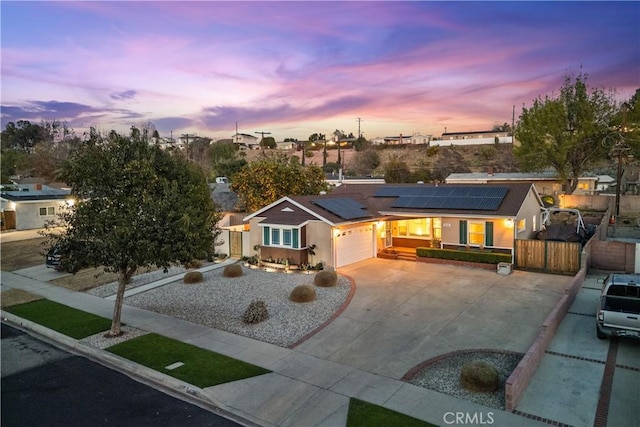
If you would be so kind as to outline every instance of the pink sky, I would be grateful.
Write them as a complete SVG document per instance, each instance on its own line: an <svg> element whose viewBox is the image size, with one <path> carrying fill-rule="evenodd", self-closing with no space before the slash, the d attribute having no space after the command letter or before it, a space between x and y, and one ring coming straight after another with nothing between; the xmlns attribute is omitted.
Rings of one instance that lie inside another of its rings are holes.
<svg viewBox="0 0 640 427"><path fill-rule="evenodd" d="M237 122L240 133L270 132L278 141L288 137L303 139L316 132L331 134L336 129L357 134L359 117L365 138L418 133L438 135L445 131L489 130L494 124L511 123L514 105L517 119L523 105L559 89L566 74L588 73L590 86L616 90L616 98L625 101L640 87L640 3L636 2L118 2L4 2L2 6L2 126L11 121L65 120L78 134L90 127L123 132L151 121L163 136L191 133L214 138L230 138Z"/></svg>

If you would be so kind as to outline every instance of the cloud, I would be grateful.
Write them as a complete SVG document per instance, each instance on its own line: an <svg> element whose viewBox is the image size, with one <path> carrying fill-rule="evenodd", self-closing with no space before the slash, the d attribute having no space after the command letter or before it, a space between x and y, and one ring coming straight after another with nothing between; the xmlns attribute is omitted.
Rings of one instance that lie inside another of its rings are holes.
<svg viewBox="0 0 640 427"><path fill-rule="evenodd" d="M115 92L110 95L110 98L116 100L124 100L133 99L136 95L138 93L134 90L127 90L125 91L119 92Z"/></svg>
<svg viewBox="0 0 640 427"><path fill-rule="evenodd" d="M325 119L329 117L352 113L372 102L368 97L348 96L333 99L317 106L305 107L294 106L287 104L281 104L273 107L253 108L226 106L217 106L204 108L198 118L199 122L211 129L231 127L237 121L241 121L244 126L254 126L275 123L288 123L303 122L316 119Z"/></svg>

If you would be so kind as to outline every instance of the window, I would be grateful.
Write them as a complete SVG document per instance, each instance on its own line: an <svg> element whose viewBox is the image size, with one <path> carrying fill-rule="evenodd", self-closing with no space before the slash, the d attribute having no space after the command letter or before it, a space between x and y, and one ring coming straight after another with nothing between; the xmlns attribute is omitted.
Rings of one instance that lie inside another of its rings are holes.
<svg viewBox="0 0 640 427"><path fill-rule="evenodd" d="M481 245L490 247L494 245L493 238L493 229L494 225L492 221L482 222L474 222L465 220L461 220L459 225L460 237L459 243L467 245L481 246Z"/></svg>
<svg viewBox="0 0 640 427"><path fill-rule="evenodd" d="M279 229L273 228L271 231L271 245L280 245L280 237L281 229Z"/></svg>
<svg viewBox="0 0 640 427"><path fill-rule="evenodd" d="M294 248L299 249L299 229L293 228L278 228L265 226L263 229L263 240L262 244L265 246L274 246Z"/></svg>
<svg viewBox="0 0 640 427"><path fill-rule="evenodd" d="M525 231L526 227L526 220L524 219L522 219L517 221L517 232L519 233Z"/></svg>
<svg viewBox="0 0 640 427"><path fill-rule="evenodd" d="M42 207L40 208L39 209L39 215L42 216L54 216L55 214L55 207Z"/></svg>
<svg viewBox="0 0 640 427"><path fill-rule="evenodd" d="M468 243L474 245L484 245L485 240L484 235L485 228L484 223L478 222L469 222L469 238Z"/></svg>
<svg viewBox="0 0 640 427"><path fill-rule="evenodd" d="M418 219L404 220L397 221L397 227L394 227L395 237L405 237L419 239L430 239L435 230L432 232L432 218L416 218ZM439 218L438 221L438 230L439 228Z"/></svg>
<svg viewBox="0 0 640 427"><path fill-rule="evenodd" d="M538 216L534 215L532 221L532 231L535 232L537 231L537 217Z"/></svg>

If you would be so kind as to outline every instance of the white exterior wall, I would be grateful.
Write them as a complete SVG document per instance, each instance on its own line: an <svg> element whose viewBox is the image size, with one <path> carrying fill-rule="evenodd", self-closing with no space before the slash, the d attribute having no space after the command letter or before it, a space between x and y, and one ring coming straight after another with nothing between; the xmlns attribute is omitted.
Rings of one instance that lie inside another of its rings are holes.
<svg viewBox="0 0 640 427"><path fill-rule="evenodd" d="M65 200L51 200L47 201L21 202L7 202L3 201L3 210L14 210L16 213L16 230L38 229L44 227L46 221L58 221L58 217L57 215L66 204ZM39 212L40 208L48 208L54 206L56 215L50 215L41 216Z"/></svg>
<svg viewBox="0 0 640 427"><path fill-rule="evenodd" d="M489 138L478 138L456 139L432 140L430 143L431 146L440 146L463 145L486 145L495 144L495 140L494 136ZM512 137L498 137L500 144L508 143L512 143Z"/></svg>

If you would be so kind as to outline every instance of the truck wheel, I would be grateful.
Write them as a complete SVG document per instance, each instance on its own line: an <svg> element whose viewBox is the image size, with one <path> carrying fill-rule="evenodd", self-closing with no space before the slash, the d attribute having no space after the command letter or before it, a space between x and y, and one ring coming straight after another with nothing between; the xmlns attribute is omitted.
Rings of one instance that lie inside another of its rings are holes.
<svg viewBox="0 0 640 427"><path fill-rule="evenodd" d="M600 339L607 339L607 334L601 331L598 325L596 325L596 330L597 338Z"/></svg>

